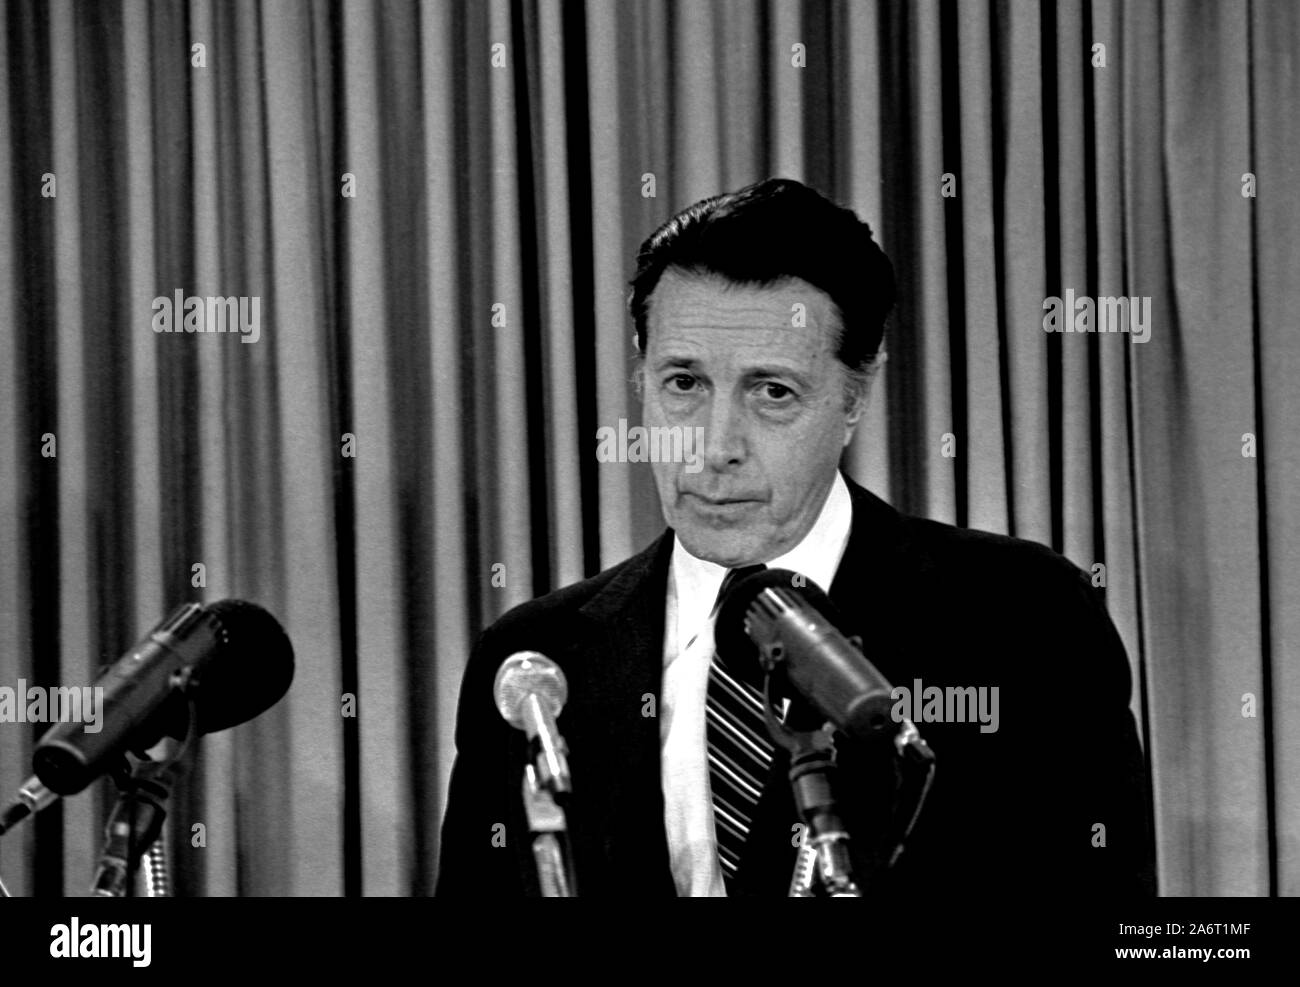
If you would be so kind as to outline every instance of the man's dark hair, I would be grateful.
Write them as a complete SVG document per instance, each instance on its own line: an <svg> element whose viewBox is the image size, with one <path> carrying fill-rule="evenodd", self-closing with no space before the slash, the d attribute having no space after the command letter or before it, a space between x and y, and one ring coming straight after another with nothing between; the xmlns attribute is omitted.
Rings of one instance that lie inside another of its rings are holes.
<svg viewBox="0 0 1300 987"><path fill-rule="evenodd" d="M665 270L671 268L694 274L714 274L741 285L767 286L789 277L801 278L827 294L838 310L843 324L836 357L852 372L865 369L880 348L885 320L895 301L895 283L892 265L872 236L871 228L851 210L837 205L813 189L791 179L768 179L736 191L705 199L676 214L643 242L639 251L629 304L635 326L637 347L642 356L646 351L649 298Z"/></svg>

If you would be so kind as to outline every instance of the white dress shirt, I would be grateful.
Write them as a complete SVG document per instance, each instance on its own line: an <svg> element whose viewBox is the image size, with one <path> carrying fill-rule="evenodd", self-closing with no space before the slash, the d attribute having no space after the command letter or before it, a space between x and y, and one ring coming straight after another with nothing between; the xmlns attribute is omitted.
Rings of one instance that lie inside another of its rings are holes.
<svg viewBox="0 0 1300 987"><path fill-rule="evenodd" d="M679 896L727 896L718 859L706 745L705 708L709 669L714 651L714 631L710 613L728 568L692 556L676 538L670 568L665 612L664 669L659 711L661 734L661 762L666 831L671 866ZM801 542L784 555L766 562L768 567L799 571L828 593L848 541L852 520L852 502L846 483L838 472L816 522Z"/></svg>

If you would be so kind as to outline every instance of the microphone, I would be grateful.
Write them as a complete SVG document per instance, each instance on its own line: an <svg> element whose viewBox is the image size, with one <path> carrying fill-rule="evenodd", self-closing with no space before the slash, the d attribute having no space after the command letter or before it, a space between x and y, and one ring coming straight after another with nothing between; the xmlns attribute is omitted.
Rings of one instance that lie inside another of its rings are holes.
<svg viewBox="0 0 1300 987"><path fill-rule="evenodd" d="M188 700L193 698L196 734L216 732L252 719L276 703L286 693L295 671L292 645L279 622L260 606L240 600L223 600L206 607L191 602L178 608L96 679L95 688L102 688L101 730L88 734L78 722L59 722L42 736L33 755L34 776L23 785L16 800L0 818L0 832L61 796L76 794L113 767L124 752L142 753L167 735L183 737L188 726Z"/></svg>
<svg viewBox="0 0 1300 987"><path fill-rule="evenodd" d="M566 745L556 726L556 720L568 698L567 682L561 669L550 659L536 651L522 651L511 655L500 666L494 681L493 694L498 711L509 724L525 731L537 749L538 784L558 794L571 791Z"/></svg>
<svg viewBox="0 0 1300 987"><path fill-rule="evenodd" d="M723 600L716 623L718 652L730 663L760 662L771 671L783 670L784 676L818 711L849 736L864 740L895 735L904 726L890 715L894 704L891 684L861 652L860 648L838 630L839 617L828 597L806 577L786 569L768 569L738 581Z"/></svg>
<svg viewBox="0 0 1300 987"><path fill-rule="evenodd" d="M788 570L769 569L738 581L722 602L715 626L717 651L730 664L760 663L776 685L791 683L813 708L851 739L874 744L889 740L897 754L898 790L891 793L891 822L885 845L889 849L888 866L895 865L926 801L934 776L936 758L911 721L894 717L891 684L861 652L860 640L846 638L838 629L842 621L826 593L802 575ZM828 771L836 759L807 732L786 730L791 754L790 780L797 807L808 828L791 883L791 897L809 896L818 882L831 896L859 896L861 892L853 877L853 860L847 848L849 836L838 814ZM805 708L799 718L806 719L814 712Z"/></svg>
<svg viewBox="0 0 1300 987"><path fill-rule="evenodd" d="M567 841L568 826L564 807L572 790L567 759L567 747L555 723L568 697L567 680L556 662L535 651L522 651L511 655L500 665L494 682L493 695L498 711L509 724L526 732L531 741L530 762L525 767L521 796L532 837L532 853L542 897L572 897L576 895L576 877L569 856Z"/></svg>

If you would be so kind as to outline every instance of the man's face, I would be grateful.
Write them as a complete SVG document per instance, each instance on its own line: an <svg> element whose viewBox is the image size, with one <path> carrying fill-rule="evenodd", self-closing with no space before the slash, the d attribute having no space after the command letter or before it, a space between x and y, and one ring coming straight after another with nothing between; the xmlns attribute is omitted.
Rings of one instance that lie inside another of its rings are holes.
<svg viewBox="0 0 1300 987"><path fill-rule="evenodd" d="M800 278L764 287L738 285L714 276L685 274L669 268L652 292L647 322L648 338L642 374L645 426L703 427L702 469L688 473L685 462L655 462L653 469L666 521L693 555L727 567L770 561L797 545L816 521L835 476L840 453L849 440L861 410L845 408L844 371L833 352L840 328L837 310L827 295Z"/></svg>

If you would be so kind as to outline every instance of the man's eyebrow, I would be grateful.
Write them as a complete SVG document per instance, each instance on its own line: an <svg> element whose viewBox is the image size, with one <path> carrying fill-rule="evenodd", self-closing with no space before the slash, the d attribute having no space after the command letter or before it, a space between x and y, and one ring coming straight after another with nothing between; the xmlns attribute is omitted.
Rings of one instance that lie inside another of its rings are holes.
<svg viewBox="0 0 1300 987"><path fill-rule="evenodd" d="M801 370L785 364L763 364L746 367L742 372L742 378L752 380L775 377L790 379L799 385L806 388L811 385L810 378ZM675 368L694 371L702 365L696 357L678 354L666 354L653 364L653 371L658 373L670 368Z"/></svg>
<svg viewBox="0 0 1300 987"><path fill-rule="evenodd" d="M654 367L655 371L659 371L671 367L678 367L686 369L693 369L699 365L696 358L688 356L672 354L667 354L655 362Z"/></svg>
<svg viewBox="0 0 1300 987"><path fill-rule="evenodd" d="M772 377L782 377L792 379L806 387L810 382L805 373L794 367L782 364L770 364L744 368L743 376L748 379Z"/></svg>

